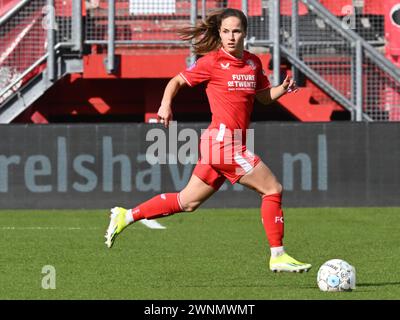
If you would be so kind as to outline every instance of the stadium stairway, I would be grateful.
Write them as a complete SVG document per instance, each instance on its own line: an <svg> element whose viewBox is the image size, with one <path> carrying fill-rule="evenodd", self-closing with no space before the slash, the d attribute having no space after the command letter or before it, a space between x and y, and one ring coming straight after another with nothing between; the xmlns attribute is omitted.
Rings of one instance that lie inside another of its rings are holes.
<svg viewBox="0 0 400 320"><path fill-rule="evenodd" d="M125 114L131 110L121 96L104 100L97 96L95 90L81 96L88 100L92 108L90 113L86 113L85 108L76 108L81 101L74 101L67 107L68 98L65 104L51 109L43 106L48 102L48 95L55 97L65 91L72 81L76 89L89 83L78 79L99 80L153 79L155 84L174 76L186 67L188 52L187 48L178 47L169 49L170 54L161 53L156 55L154 49L149 55L144 48L117 48L116 57L118 64L118 71L109 75L105 69L105 46L92 45L89 51L85 51L81 56L68 50L60 51L56 58L57 72L55 81L49 81L46 72L46 60L44 60L23 77L18 85L11 88L9 96L4 100L0 96L0 122L10 122L15 121L41 123L51 122L51 116L56 112L58 117L85 114L96 119L96 115L104 115L115 112ZM317 85L319 78L315 79L305 73L306 77L299 91L281 98L278 104L283 109L295 120L302 121L331 121L340 114L338 118L348 120L349 111L338 102L326 88ZM116 27L124 31L120 34L130 36L119 40L147 40L151 37L158 36L163 37L175 35L181 24L174 20L167 20L162 23L145 20L141 21L137 16L135 21L126 19L117 20ZM142 112L142 121L155 112L157 107L157 102L155 98L150 99L139 105L134 112ZM94 34L101 37L106 36L106 7L101 10L94 30ZM259 54L265 66L269 65L270 58L269 54ZM22 51L25 38L21 38L14 51ZM150 91L142 92L134 92L140 97L149 96ZM282 62L281 73L285 73L290 67ZM9 59L13 58L14 54L6 53L7 49L1 54ZM128 96L133 93L128 90L123 94ZM119 6L128 2L117 2ZM71 16L64 16L66 22ZM117 12L126 12L122 11L117 7ZM265 67L268 74L272 73ZM139 24L141 29L135 29ZM65 81L65 75L70 77ZM295 59L291 63L296 64Z"/></svg>
<svg viewBox="0 0 400 320"><path fill-rule="evenodd" d="M116 119L122 121L132 120L149 122L155 115L161 99L163 89L168 80L186 67L187 52L179 54L158 56L156 61L149 63L153 57L146 55L132 55L124 54L118 55L119 65L119 71L115 74L107 74L104 65L105 54L93 54L83 57L83 73L75 73L59 81L45 94L32 104L30 108L16 117L15 122L49 123L62 118L72 121L83 119L90 121L97 119ZM281 98L275 105L276 109L284 109L279 114L287 114L281 120L294 120L306 122L324 122L331 121L334 114L347 113L342 107L331 100L316 86L309 82L306 87L301 87L297 92L289 94ZM201 118L206 121L208 112L208 104L201 87L193 89L188 89L180 93L175 104L175 112L185 119L197 119L196 113L202 113ZM257 110L257 119L260 115L264 119L268 119L266 113L272 111L260 106ZM262 63L268 64L270 58L269 54L261 54ZM269 77L273 71L266 69L266 73ZM56 102L61 99L62 104ZM153 78L156 73L158 78Z"/></svg>
<svg viewBox="0 0 400 320"><path fill-rule="evenodd" d="M339 106L332 102L333 103L320 104L322 103L311 103L316 100L312 97L312 89L307 87L299 88L299 91L291 94L286 95L279 99L279 103L289 112L299 120L303 122L328 122L332 120L332 116L334 111L343 112L343 108Z"/></svg>

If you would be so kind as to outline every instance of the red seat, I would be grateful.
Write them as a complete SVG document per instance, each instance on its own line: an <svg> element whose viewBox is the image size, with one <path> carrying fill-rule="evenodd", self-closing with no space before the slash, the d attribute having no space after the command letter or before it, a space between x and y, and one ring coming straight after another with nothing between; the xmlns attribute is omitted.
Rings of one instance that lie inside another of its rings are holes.
<svg viewBox="0 0 400 320"><path fill-rule="evenodd" d="M11 9L17 5L20 1L21 0L2 0L0 3L1 3L0 8L0 17L2 16L6 13Z"/></svg>
<svg viewBox="0 0 400 320"><path fill-rule="evenodd" d="M260 0L256 1L250 1L248 7L248 15L251 16L258 16L262 15L262 2L263 1ZM292 0L281 0L280 9L281 14L289 16L292 14ZM231 8L240 9L242 9L242 0L231 0L227 2L227 6ZM308 10L306 6L301 2L299 2L299 13L300 15L304 15L308 13Z"/></svg>
<svg viewBox="0 0 400 320"><path fill-rule="evenodd" d="M351 0L320 0L321 4L323 4L330 12L336 16L343 16L348 15L349 11L350 10L346 10L346 7L349 6L353 7L353 1Z"/></svg>
<svg viewBox="0 0 400 320"><path fill-rule="evenodd" d="M384 7L384 1L368 0L364 0L364 3L363 14L374 15L383 15L385 14Z"/></svg>
<svg viewBox="0 0 400 320"><path fill-rule="evenodd" d="M248 15L251 16L261 16L262 14L262 1L260 0L256 0L254 1L249 1L248 4ZM241 10L242 8L242 0L228 0L227 3L227 7Z"/></svg>
<svg viewBox="0 0 400 320"><path fill-rule="evenodd" d="M292 0L281 0L280 7L280 13L283 15L287 16L291 16L292 14ZM300 1L299 0L298 7L298 11L299 15L305 15L308 13L308 9L306 5Z"/></svg>

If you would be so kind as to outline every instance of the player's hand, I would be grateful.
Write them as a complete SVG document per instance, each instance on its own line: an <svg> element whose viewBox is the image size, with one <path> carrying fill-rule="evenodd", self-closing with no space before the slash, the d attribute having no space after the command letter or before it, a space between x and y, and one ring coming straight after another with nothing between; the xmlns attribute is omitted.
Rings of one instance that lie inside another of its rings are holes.
<svg viewBox="0 0 400 320"><path fill-rule="evenodd" d="M164 124L165 128L168 128L169 124L169 123L172 119L172 110L170 105L162 103L158 111L157 115L160 122L160 123Z"/></svg>
<svg viewBox="0 0 400 320"><path fill-rule="evenodd" d="M289 93L292 92L297 92L298 90L298 88L294 79L287 75L285 79L283 81L281 85L285 91Z"/></svg>

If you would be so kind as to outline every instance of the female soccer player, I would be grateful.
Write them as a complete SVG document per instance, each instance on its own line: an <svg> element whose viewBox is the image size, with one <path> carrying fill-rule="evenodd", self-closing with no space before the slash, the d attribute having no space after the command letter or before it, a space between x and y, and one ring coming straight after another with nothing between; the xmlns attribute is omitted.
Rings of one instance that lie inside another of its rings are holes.
<svg viewBox="0 0 400 320"><path fill-rule="evenodd" d="M191 212L195 210L219 189L226 179L233 183L237 182L258 192L262 198L261 211L262 221L271 250L269 266L272 271L281 271L298 272L307 271L311 268L310 264L297 261L285 252L283 244L284 224L281 206L282 187L272 172L260 158L246 149L245 138L255 97L265 105L296 89L295 82L288 76L279 86L271 87L268 78L264 75L260 58L244 50L244 40L246 36L247 24L246 16L239 10L228 8L211 13L199 26L182 30L182 38L186 40L194 40L194 52L198 55L202 55L195 64L170 80L166 87L158 112L159 121L167 127L172 118L172 101L181 87L187 85L192 87L202 82L207 82L207 94L212 114L212 121L207 130L201 137L200 150L200 158L186 187L178 193L165 193L158 195L130 210L119 207L111 208L110 223L106 233L106 245L110 248L119 234L131 223L144 219L160 218L180 212ZM211 160L210 155L215 156Z"/></svg>

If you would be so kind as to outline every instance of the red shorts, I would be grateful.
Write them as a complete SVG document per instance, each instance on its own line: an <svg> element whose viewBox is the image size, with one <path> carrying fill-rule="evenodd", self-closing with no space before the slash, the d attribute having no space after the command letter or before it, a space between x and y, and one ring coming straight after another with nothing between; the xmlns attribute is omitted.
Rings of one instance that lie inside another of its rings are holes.
<svg viewBox="0 0 400 320"><path fill-rule="evenodd" d="M215 140L201 140L200 145L200 157L193 172L196 176L216 190L218 190L227 178L233 184L250 171L260 162L260 158L247 149L246 146L239 143L237 145L229 143L225 141L220 142Z"/></svg>

